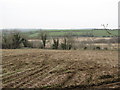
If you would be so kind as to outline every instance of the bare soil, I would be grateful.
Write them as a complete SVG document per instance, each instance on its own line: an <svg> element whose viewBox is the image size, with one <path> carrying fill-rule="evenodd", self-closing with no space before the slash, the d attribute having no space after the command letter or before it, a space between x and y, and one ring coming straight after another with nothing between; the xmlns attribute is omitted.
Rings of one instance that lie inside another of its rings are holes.
<svg viewBox="0 0 120 90"><path fill-rule="evenodd" d="M114 87L112 88L120 87L120 84L118 78L118 51L92 50L68 50L70 51L64 50L51 50L31 49L17 49L15 50L3 50L3 57L2 62L3 68L2 66L3 72L2 77L3 87L6 88L46 88L51 87L58 88L58 87L62 88L69 87L73 86L74 88L78 86L89 86L89 85L97 88L106 87ZM114 84L110 83L112 82L116 82Z"/></svg>

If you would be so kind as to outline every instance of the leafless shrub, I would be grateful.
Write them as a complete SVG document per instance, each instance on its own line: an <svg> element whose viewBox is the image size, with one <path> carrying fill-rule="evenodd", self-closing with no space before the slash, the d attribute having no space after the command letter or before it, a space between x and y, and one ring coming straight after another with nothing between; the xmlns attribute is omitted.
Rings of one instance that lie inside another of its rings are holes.
<svg viewBox="0 0 120 90"><path fill-rule="evenodd" d="M41 47L45 48L47 40L48 34L48 32L44 31L40 31L40 35L39 33L38 38L39 36L42 42L42 44L43 46Z"/></svg>
<svg viewBox="0 0 120 90"><path fill-rule="evenodd" d="M73 36L72 38L72 33L66 33L63 38L63 42L61 44L61 48L64 50L69 50L73 48L74 40Z"/></svg>
<svg viewBox="0 0 120 90"><path fill-rule="evenodd" d="M57 38L58 39L53 38L53 42L52 47L54 49L58 49L59 45L59 39Z"/></svg>
<svg viewBox="0 0 120 90"><path fill-rule="evenodd" d="M16 31L12 31L8 33L4 33L2 36L2 48L5 49L14 49L21 48L23 46L27 47L27 43L28 45L27 40L28 39L26 39L22 36L20 32Z"/></svg>

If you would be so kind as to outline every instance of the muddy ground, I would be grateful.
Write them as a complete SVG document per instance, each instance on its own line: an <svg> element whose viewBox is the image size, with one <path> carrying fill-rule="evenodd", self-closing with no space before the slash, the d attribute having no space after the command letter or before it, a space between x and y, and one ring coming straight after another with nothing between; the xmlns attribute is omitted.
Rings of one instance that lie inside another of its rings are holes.
<svg viewBox="0 0 120 90"><path fill-rule="evenodd" d="M81 87L85 87L90 86L98 88L105 87L110 87L114 88L119 87L120 84L118 78L118 51L92 50L68 50L70 51L62 50L50 50L32 49L18 49L14 50L3 50L2 69L3 69L2 80L4 89L5 88L53 88L57 88L74 87L72 88Z"/></svg>

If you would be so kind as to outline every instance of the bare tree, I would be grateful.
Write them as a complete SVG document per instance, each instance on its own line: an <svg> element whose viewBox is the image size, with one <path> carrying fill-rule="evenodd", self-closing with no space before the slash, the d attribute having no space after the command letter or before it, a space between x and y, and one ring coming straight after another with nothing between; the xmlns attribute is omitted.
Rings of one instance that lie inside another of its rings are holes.
<svg viewBox="0 0 120 90"><path fill-rule="evenodd" d="M48 32L47 31L43 31L41 30L39 35L43 45L42 47L45 48L46 46L47 39L48 35Z"/></svg>
<svg viewBox="0 0 120 90"><path fill-rule="evenodd" d="M65 49L69 50L73 47L74 41L73 36L72 38L72 33L67 33L64 35L63 42L62 44L61 42L61 48L65 50L67 50Z"/></svg>
<svg viewBox="0 0 120 90"><path fill-rule="evenodd" d="M112 34L109 30L108 28L107 30L108 24L105 25L105 24L100 25L104 27L104 31L105 29L106 31L109 35L113 35L113 36L117 37L117 35Z"/></svg>
<svg viewBox="0 0 120 90"><path fill-rule="evenodd" d="M3 34L2 39L2 48L8 49L6 48L11 49L15 49L20 48L22 43L24 43L22 42L26 43L24 42L28 40L23 37L22 36L20 32L16 31L12 31L7 34Z"/></svg>
<svg viewBox="0 0 120 90"><path fill-rule="evenodd" d="M100 25L104 27L104 31L105 29L108 34L113 36L113 41L115 39L119 40L118 37L118 35L116 35L110 32L108 28L107 30L108 24L105 25L105 24ZM108 42L110 49L112 45L109 39L108 41ZM113 45L113 47L114 47L114 46Z"/></svg>
<svg viewBox="0 0 120 90"><path fill-rule="evenodd" d="M54 37L53 39L53 43L52 48L54 49L58 49L59 45L59 38L55 39Z"/></svg>

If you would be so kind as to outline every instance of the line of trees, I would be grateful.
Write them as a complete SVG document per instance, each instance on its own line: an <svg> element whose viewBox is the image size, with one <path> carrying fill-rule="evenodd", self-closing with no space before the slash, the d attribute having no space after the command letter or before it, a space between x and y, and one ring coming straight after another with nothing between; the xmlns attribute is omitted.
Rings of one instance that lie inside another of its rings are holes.
<svg viewBox="0 0 120 90"><path fill-rule="evenodd" d="M5 49L17 49L26 47L27 48L39 48L44 49L48 48L47 45L49 40L49 32L45 31L43 31L41 30L38 35L39 41L29 41L27 37L28 36L23 35L20 31L12 31L5 33L2 34L2 47L0 48ZM69 33L67 33L63 36L65 37L60 38L56 37L52 37L52 39L50 39L50 46L49 48L52 49L61 49L65 50L76 49L81 49L79 48L85 49L85 50L90 48L91 49L101 49L101 47L96 46L93 44L98 42L99 44L99 42L103 43L107 42L104 39L100 41L101 40L97 41L93 40L91 42L92 37L90 40L86 41L79 41L79 40L77 41L75 40L71 32ZM117 39L112 39L110 40L112 41L108 40L113 43L114 40L115 44ZM77 37L76 38L77 40ZM95 42L92 42L93 41Z"/></svg>
<svg viewBox="0 0 120 90"><path fill-rule="evenodd" d="M23 47L34 48L34 46L32 42L28 41L28 39L24 36L20 33L22 32L16 31L10 31L9 33L7 32L8 33L3 33L2 36L2 49L18 49ZM53 41L51 48L54 49L58 49L60 48L66 50L66 49L70 50L72 47L73 40L71 36L70 35L72 34L66 34L63 39L63 42L60 43L60 39L58 38L54 38L56 37L52 38L52 42ZM41 43L39 43L38 48L45 49L46 47L48 36L48 32L44 31L40 31L39 35L38 36L41 41Z"/></svg>

